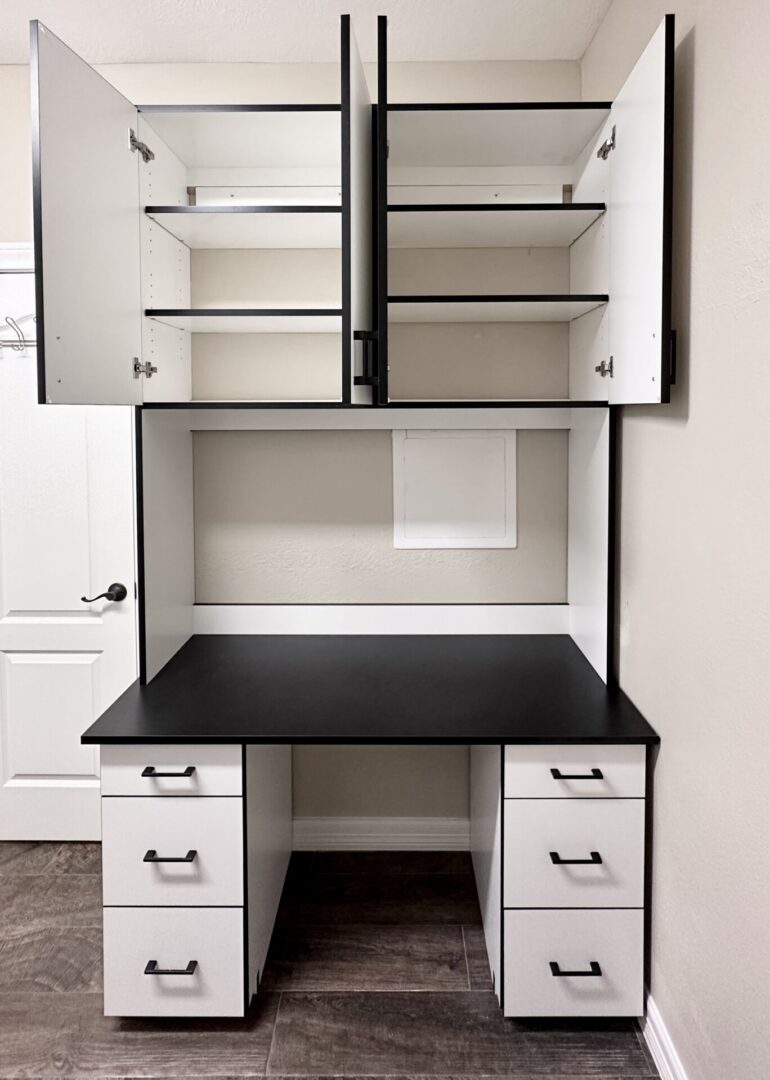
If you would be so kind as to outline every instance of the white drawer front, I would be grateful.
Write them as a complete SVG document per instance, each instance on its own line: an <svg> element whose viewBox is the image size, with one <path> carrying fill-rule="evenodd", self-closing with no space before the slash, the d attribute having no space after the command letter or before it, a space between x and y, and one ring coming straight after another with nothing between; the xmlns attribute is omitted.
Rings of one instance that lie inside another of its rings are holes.
<svg viewBox="0 0 770 1080"><path fill-rule="evenodd" d="M643 910L603 911L505 911L504 928L504 1012L506 1016L560 1016L581 1017L604 1016L641 1016L643 1012ZM590 972L592 962L602 974L576 975L553 974L551 963L558 965L558 972Z"/></svg>
<svg viewBox="0 0 770 1080"><path fill-rule="evenodd" d="M642 907L644 903L644 863L645 801L641 799L602 800L507 799L504 811L504 906L509 907ZM561 860L588 860L592 858L602 861L577 863Z"/></svg>
<svg viewBox="0 0 770 1080"><path fill-rule="evenodd" d="M101 749L101 788L103 796L238 796L242 794L242 751L240 745L189 745L164 744L160 745L104 745Z"/></svg>
<svg viewBox="0 0 770 1080"><path fill-rule="evenodd" d="M244 1016L244 979L243 910L236 908L204 909L174 908L105 908L104 913L104 1013L108 1016ZM152 961L162 970L184 970L194 960L196 964L193 974L145 974L146 965Z"/></svg>
<svg viewBox="0 0 770 1080"><path fill-rule="evenodd" d="M103 893L105 905L159 906L168 905L241 905L243 901L243 799L235 797L200 799L161 799L129 798L102 799L102 829ZM192 854L191 862L154 861L187 858Z"/></svg>
<svg viewBox="0 0 770 1080"><path fill-rule="evenodd" d="M616 797L644 798L645 794L645 747L641 745L540 745L510 745L505 748L505 796L511 798Z"/></svg>

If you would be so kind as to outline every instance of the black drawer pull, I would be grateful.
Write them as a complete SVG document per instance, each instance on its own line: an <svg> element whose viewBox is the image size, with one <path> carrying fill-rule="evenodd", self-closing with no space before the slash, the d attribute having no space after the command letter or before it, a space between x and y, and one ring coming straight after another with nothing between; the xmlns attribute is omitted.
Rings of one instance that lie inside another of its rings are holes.
<svg viewBox="0 0 770 1080"><path fill-rule="evenodd" d="M586 859L564 859L556 851L550 851L550 859L554 865L598 865L603 863L601 855L595 851L590 852L590 857Z"/></svg>
<svg viewBox="0 0 770 1080"><path fill-rule="evenodd" d="M198 964L198 960L191 960L185 969L163 969L159 968L156 960L149 960L144 971L144 975L150 975L165 976L163 975L177 976L194 975Z"/></svg>
<svg viewBox="0 0 770 1080"><path fill-rule="evenodd" d="M561 970L558 963L552 961L548 963L553 977L598 977L602 976L602 971L598 962L594 961L590 962L590 970L586 971L565 971Z"/></svg>
<svg viewBox="0 0 770 1080"><path fill-rule="evenodd" d="M195 773L195 766L189 766L180 772L158 772L154 766L146 766L142 771L141 776L147 778L165 778L169 777L174 778L189 778Z"/></svg>
<svg viewBox="0 0 770 1080"><path fill-rule="evenodd" d="M190 849L185 856L179 857L160 857L155 849L149 849L143 857L143 862L150 863L192 863L198 855L196 849Z"/></svg>
<svg viewBox="0 0 770 1080"><path fill-rule="evenodd" d="M551 774L554 779L559 780L603 780L604 778L601 768L593 768L589 774L562 774L558 768L551 768Z"/></svg>

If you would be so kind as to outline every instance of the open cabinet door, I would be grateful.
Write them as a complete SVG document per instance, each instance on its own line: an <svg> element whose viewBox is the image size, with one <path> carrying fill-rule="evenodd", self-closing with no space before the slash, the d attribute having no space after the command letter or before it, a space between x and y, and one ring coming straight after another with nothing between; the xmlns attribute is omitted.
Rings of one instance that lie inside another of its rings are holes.
<svg viewBox="0 0 770 1080"><path fill-rule="evenodd" d="M372 128L371 103L357 43L349 15L341 15L342 123L341 187L342 195L342 299L343 323L343 401L355 404L371 404L374 381L373 316L371 273L372 249Z"/></svg>
<svg viewBox="0 0 770 1080"><path fill-rule="evenodd" d="M614 145L609 154L610 174L609 214L610 224L610 277L609 350L614 369L609 384L610 404L657 403L669 401L671 353L671 263L674 47L674 15L667 15L625 82L612 107L611 120L614 130Z"/></svg>
<svg viewBox="0 0 770 1080"><path fill-rule="evenodd" d="M38 355L38 396L41 403L90 404L141 404L142 382L133 366L141 361L141 320L138 168L141 154L131 149L131 132L137 129L137 109L39 22L31 23L31 60L33 144L33 195Z"/></svg>

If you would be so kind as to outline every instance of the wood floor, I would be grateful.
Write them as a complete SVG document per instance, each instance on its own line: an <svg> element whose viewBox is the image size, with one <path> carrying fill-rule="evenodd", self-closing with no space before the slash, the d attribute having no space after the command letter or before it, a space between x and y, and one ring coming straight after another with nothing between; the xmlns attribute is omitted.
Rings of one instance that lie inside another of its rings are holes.
<svg viewBox="0 0 770 1080"><path fill-rule="evenodd" d="M512 1080L648 1080L658 1075L634 1022L515 1022L503 1019L492 993L469 859L466 853L323 853L294 855L261 991L246 1020L174 1021L104 1019L101 998L101 885L98 844L0 844L0 1077L143 1077L232 1078L253 1076L427 1078L442 1080L487 1076Z"/></svg>

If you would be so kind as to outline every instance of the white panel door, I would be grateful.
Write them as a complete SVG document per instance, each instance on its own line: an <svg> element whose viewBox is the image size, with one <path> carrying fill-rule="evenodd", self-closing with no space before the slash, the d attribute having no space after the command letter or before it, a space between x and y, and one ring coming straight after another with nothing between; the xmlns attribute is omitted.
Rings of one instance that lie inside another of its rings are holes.
<svg viewBox="0 0 770 1080"><path fill-rule="evenodd" d="M137 109L41 24L33 21L31 44L34 216L38 289L38 335L41 342L39 396L41 402L73 404L140 404L143 379L135 377L133 361L141 359L141 327L139 197L140 155L130 147L130 132L137 129Z"/></svg>
<svg viewBox="0 0 770 1080"><path fill-rule="evenodd" d="M666 16L613 102L611 118L615 133L614 148L609 154L610 188L608 215L610 222L610 270L609 351L614 365L608 388L610 404L656 403L669 401L670 369L671 236L674 15Z"/></svg>
<svg viewBox="0 0 770 1080"><path fill-rule="evenodd" d="M97 747L80 745L81 732L137 677L136 610L134 595L133 442L132 409L118 407L49 409L36 404L35 349L19 352L0 350L0 839L99 839L99 760ZM1 274L0 279L0 318L34 311L32 275ZM121 603L81 603L81 596L93 597L115 582L124 583L129 593Z"/></svg>

